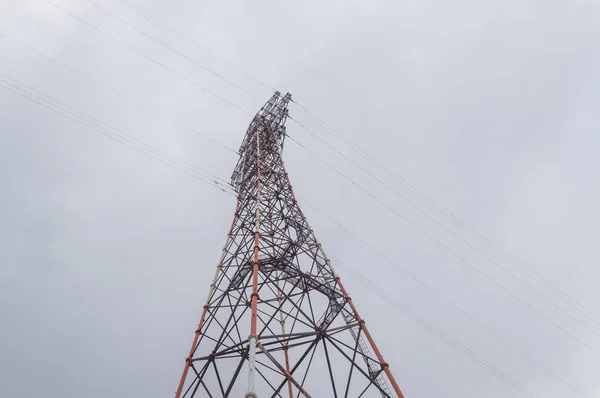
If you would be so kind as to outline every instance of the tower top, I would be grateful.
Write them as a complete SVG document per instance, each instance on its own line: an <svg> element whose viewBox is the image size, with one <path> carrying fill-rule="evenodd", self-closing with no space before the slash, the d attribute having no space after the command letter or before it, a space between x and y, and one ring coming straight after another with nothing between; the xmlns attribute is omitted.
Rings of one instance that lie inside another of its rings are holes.
<svg viewBox="0 0 600 398"><path fill-rule="evenodd" d="M290 92L282 96L280 92L276 91L273 95L257 113L252 120L247 130L238 152L240 156L231 178L231 183L237 190L240 179L245 170L253 163L259 153L264 157L275 152L280 153L283 147L286 129L285 125L288 115L288 111L287 107L292 98ZM257 136L261 137L257 140Z"/></svg>

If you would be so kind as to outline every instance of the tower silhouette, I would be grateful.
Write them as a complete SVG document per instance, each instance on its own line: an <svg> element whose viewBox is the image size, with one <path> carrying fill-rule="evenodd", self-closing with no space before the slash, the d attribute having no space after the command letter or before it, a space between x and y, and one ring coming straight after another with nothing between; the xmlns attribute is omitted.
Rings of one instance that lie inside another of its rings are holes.
<svg viewBox="0 0 600 398"><path fill-rule="evenodd" d="M239 151L240 157L232 176L231 184L237 192L237 202L234 216L177 390L176 397L243 397L248 398L291 397L390 397L403 398L401 391L360 315L296 201L282 158L290 94L282 95L277 92L259 111L250 124Z"/></svg>

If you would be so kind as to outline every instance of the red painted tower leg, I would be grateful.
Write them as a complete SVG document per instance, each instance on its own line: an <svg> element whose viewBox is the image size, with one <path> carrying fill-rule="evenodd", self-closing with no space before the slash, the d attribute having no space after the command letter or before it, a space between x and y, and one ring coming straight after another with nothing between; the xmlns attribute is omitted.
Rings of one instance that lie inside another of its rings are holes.
<svg viewBox="0 0 600 398"><path fill-rule="evenodd" d="M245 398L257 398L255 388L255 384L256 350L258 341L257 330L258 282L259 260L260 236L260 226L261 218L260 209L261 173L260 142L260 132L257 128L255 131L257 144L257 187L256 198L255 221L254 244L254 253L252 277L251 310L251 324L249 340L249 355L248 360L249 364L248 373L248 389Z"/></svg>
<svg viewBox="0 0 600 398"><path fill-rule="evenodd" d="M384 372L385 372L394 390L399 398L405 398L399 387L394 377L389 368L388 363L384 361L384 359L367 328L364 320L360 316L350 297L345 289L338 275L336 279L338 285L344 296L348 302L351 308L359 322L364 333L380 363L382 364Z"/></svg>
<svg viewBox="0 0 600 398"><path fill-rule="evenodd" d="M389 364L385 362L381 353L375 343L364 321L360 316L350 297L347 293L338 275L336 277L336 281L342 292L349 304L357 319L359 320L360 326L379 361L382 365L385 372L394 390L398 396L398 398L405 398L399 387L389 368ZM297 201L288 175L286 173L286 179L295 204L298 210L303 217L305 217Z"/></svg>

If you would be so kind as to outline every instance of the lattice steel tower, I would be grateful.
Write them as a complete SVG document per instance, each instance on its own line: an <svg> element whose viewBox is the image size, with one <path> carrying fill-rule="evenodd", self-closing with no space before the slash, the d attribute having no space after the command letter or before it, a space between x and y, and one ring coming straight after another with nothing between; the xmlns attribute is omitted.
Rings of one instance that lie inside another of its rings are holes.
<svg viewBox="0 0 600 398"><path fill-rule="evenodd" d="M237 203L234 217L184 369L175 397L234 397L238 398L297 397L389 397L404 398L366 326L297 203L281 156L286 132L285 126L291 94L275 93L253 118L239 150L240 158L230 181L237 192Z"/></svg>

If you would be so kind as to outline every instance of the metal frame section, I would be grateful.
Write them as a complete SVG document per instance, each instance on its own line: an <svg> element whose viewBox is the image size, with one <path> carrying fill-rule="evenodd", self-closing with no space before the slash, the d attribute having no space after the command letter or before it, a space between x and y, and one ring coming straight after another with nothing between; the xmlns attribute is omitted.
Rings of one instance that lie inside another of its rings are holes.
<svg viewBox="0 0 600 398"><path fill-rule="evenodd" d="M250 124L239 151L240 158L232 175L232 184L238 192L235 214L185 366L175 397L241 397L250 398L283 397L288 398L309 397L360 398L387 397L404 398L363 320L360 316L298 205L282 160L282 154L290 94L282 95L277 92L259 111Z"/></svg>

